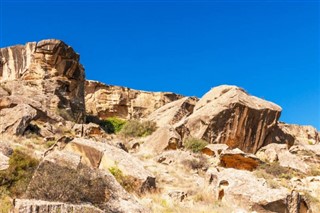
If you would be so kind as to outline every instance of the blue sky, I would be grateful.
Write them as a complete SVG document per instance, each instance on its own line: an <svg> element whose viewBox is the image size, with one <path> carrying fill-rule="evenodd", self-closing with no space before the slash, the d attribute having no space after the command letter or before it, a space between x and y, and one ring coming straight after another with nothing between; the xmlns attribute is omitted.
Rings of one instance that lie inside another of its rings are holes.
<svg viewBox="0 0 320 213"><path fill-rule="evenodd" d="M102 1L29 1L1 0L1 26L0 37L1 47L49 38L55 38L63 40L81 54L81 62L85 66L87 78L100 81L109 84L126 86L131 88L154 91L170 91L190 96L201 96L213 87L222 84L236 85L244 88L251 94L274 102L284 108L280 120L290 123L310 124L320 129L320 82L319 1L282 1L278 0L268 1L167 1Z"/></svg>

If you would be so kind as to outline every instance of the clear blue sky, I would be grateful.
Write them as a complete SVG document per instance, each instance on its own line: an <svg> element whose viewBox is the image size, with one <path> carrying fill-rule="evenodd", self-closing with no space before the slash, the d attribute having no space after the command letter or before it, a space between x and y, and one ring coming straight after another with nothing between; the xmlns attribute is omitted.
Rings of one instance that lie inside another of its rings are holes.
<svg viewBox="0 0 320 213"><path fill-rule="evenodd" d="M280 120L290 123L310 124L320 129L320 84L319 1L282 1L278 0L268 1L176 1L72 1L29 1L1 0L1 28L0 37L1 47L49 38L55 38L63 40L81 54L81 62L85 66L87 78L100 81L109 84L126 86L137 89L156 91L170 91L190 96L200 97L212 87L223 84L237 85L246 89L249 93L276 103L284 109Z"/></svg>

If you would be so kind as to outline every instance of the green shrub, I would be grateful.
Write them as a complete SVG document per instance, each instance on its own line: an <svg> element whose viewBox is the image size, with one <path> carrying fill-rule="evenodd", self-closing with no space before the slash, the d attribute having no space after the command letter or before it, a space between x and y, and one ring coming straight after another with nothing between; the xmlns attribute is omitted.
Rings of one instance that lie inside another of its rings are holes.
<svg viewBox="0 0 320 213"><path fill-rule="evenodd" d="M25 192L28 185L36 168L39 163L39 161L19 150L14 150L14 151L9 160L9 168L3 171L0 171L0 185L1 191L7 191L10 196L15 197L21 196Z"/></svg>
<svg viewBox="0 0 320 213"><path fill-rule="evenodd" d="M157 127L155 122L147 121L139 122L141 121L134 120L130 120L124 125L120 133L124 136L129 137L144 137L150 135L155 131Z"/></svg>
<svg viewBox="0 0 320 213"><path fill-rule="evenodd" d="M137 185L135 179L131 176L125 176L122 172L118 167L114 166L109 168L110 173L114 176L118 183L128 192L132 192L136 190L137 189Z"/></svg>
<svg viewBox="0 0 320 213"><path fill-rule="evenodd" d="M185 148L192 151L196 153L196 152L200 152L207 144L208 146L208 142L204 141L204 140L190 137L186 139L184 143Z"/></svg>
<svg viewBox="0 0 320 213"><path fill-rule="evenodd" d="M103 125L104 129L109 133L116 133L120 132L123 127L126 123L126 121L116 117L111 117L109 118L108 118L104 121L102 125Z"/></svg>

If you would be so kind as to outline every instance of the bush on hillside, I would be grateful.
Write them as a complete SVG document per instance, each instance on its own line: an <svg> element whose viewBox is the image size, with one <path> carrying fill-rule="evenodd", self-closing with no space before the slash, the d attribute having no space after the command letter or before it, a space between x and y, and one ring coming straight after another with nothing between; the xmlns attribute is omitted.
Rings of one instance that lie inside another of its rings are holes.
<svg viewBox="0 0 320 213"><path fill-rule="evenodd" d="M208 142L207 142L204 140L190 137L188 138L184 141L184 147L187 149L192 151L196 153L201 151L207 144L208 146Z"/></svg>
<svg viewBox="0 0 320 213"><path fill-rule="evenodd" d="M127 137L144 137L150 135L155 131L157 127L155 122L149 121L145 121L141 122L137 120L130 120L124 125L120 133L124 136Z"/></svg>
<svg viewBox="0 0 320 213"><path fill-rule="evenodd" d="M39 163L39 161L20 150L14 150L14 151L9 160L9 168L3 171L0 171L0 191L3 193L7 193L13 197L19 197L25 192L34 172Z"/></svg>
<svg viewBox="0 0 320 213"><path fill-rule="evenodd" d="M127 176L122 173L122 172L118 167L114 166L109 168L110 173L114 176L118 183L128 192L132 192L136 190L137 186L135 179L131 176Z"/></svg>
<svg viewBox="0 0 320 213"><path fill-rule="evenodd" d="M103 123L103 126L107 133L111 134L112 133L116 133L120 132L123 127L126 123L126 121L122 119L115 117L109 117L111 118L107 118Z"/></svg>

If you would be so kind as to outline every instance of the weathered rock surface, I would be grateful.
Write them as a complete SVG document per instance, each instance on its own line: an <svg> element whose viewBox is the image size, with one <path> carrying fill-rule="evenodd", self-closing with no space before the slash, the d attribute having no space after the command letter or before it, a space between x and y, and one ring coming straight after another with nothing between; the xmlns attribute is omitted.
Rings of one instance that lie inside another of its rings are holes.
<svg viewBox="0 0 320 213"><path fill-rule="evenodd" d="M178 148L182 147L182 143L180 135L176 132L174 128L169 126L165 126L157 129L152 135L148 137L143 145L143 149L151 151L152 153L156 153L158 154L164 151L165 150L174 150Z"/></svg>
<svg viewBox="0 0 320 213"><path fill-rule="evenodd" d="M267 213L271 212L286 213L293 213L308 212L306 211L299 211L299 207L302 210L307 210L310 208L301 196L300 199L296 199L296 192L291 193L287 189L282 187L277 189L271 188L268 186L264 179L257 178L250 172L242 170L230 169L224 169L219 171L216 169L210 169L207 173L209 174L212 188L216 193L217 199L243 208L249 211L253 211Z"/></svg>
<svg viewBox="0 0 320 213"><path fill-rule="evenodd" d="M288 148L286 144L270 144L262 148L256 153L257 157L263 161L268 162L279 162L280 166L284 167L288 167L293 169L298 170L304 173L307 173L310 169L310 163L318 163L320 162L320 158L315 155L317 154L310 150L302 149L304 150L302 153L298 154L293 154L291 150L293 150L291 148L292 148L297 151L297 147L292 147L289 149ZM314 161L316 162L309 162L309 163L305 160L309 157L311 157L311 161ZM305 154L307 158L303 158ZM316 161L315 160L318 158L319 162Z"/></svg>
<svg viewBox="0 0 320 213"><path fill-rule="evenodd" d="M15 201L14 212L17 213L66 213L70 212L75 213L81 213L85 212L96 213L102 213L105 212L93 206L87 204L77 205L58 202L53 202L37 200L20 199L16 199Z"/></svg>
<svg viewBox="0 0 320 213"><path fill-rule="evenodd" d="M155 177L151 173L144 169L140 161L123 150L113 146L106 144L83 139L76 138L65 147L65 150L67 150L82 156L81 162L89 166L94 168L98 168L102 170L108 170L109 168L116 167L122 171L123 175L133 177L135 182L134 187L136 191L141 193L156 187Z"/></svg>
<svg viewBox="0 0 320 213"><path fill-rule="evenodd" d="M188 134L196 138L201 138L211 143L223 143L232 148L238 148L246 152L254 153L265 144L265 139L272 131L275 126L280 115L281 109L280 107L272 103L247 94L244 90L234 86L219 86L212 89L199 100L196 105L192 114L179 124L177 131L185 137Z"/></svg>
<svg viewBox="0 0 320 213"><path fill-rule="evenodd" d="M201 152L204 154L215 157L220 156L220 155L224 150L228 150L230 148L225 144L208 144Z"/></svg>
<svg viewBox="0 0 320 213"><path fill-rule="evenodd" d="M232 150L226 150L222 151L219 157L220 159L220 165L227 168L232 168L251 171L255 169L260 165L261 161L256 156L252 154L248 154L243 152L239 149L234 149Z"/></svg>
<svg viewBox="0 0 320 213"><path fill-rule="evenodd" d="M0 109L9 108L22 104L28 104L40 112L41 117L49 117L55 120L71 120L77 122L83 122L85 114L84 97L84 70L82 66L79 62L79 56L72 48L61 41L57 40L44 40L37 43L35 42L28 43L24 46L20 45L0 49L0 57L1 61L0 66Z"/></svg>
<svg viewBox="0 0 320 213"><path fill-rule="evenodd" d="M290 124L283 123L279 123L278 125L280 129L286 133L294 137L294 144L312 145L320 143L320 135L316 128L315 128L311 126L305 126Z"/></svg>
<svg viewBox="0 0 320 213"><path fill-rule="evenodd" d="M101 119L105 119L108 117L113 117L113 116L125 119L129 119L140 118L145 117L151 113L155 110L168 103L179 99L183 97L183 96L168 92L149 92L136 90L125 87L106 85L102 83L94 81L86 81L85 88L85 94L86 110L87 114L98 117Z"/></svg>
<svg viewBox="0 0 320 213"><path fill-rule="evenodd" d="M167 104L161 107L150 114L146 119L157 123L157 125L162 127L163 126L173 125L175 124L192 113L196 103L198 99L193 97L185 97Z"/></svg>
<svg viewBox="0 0 320 213"><path fill-rule="evenodd" d="M0 111L0 133L4 133L16 135L22 135L25 131L30 122L37 116L37 112L34 108L29 105L25 104L21 104L11 108L7 108Z"/></svg>
<svg viewBox="0 0 320 213"><path fill-rule="evenodd" d="M91 123L87 124L75 124L72 130L74 131L75 135L77 135L79 137L100 137L107 133L97 124Z"/></svg>
<svg viewBox="0 0 320 213"><path fill-rule="evenodd" d="M79 205L88 204L92 205L105 212L148 212L148 210L143 208L131 195L126 192L109 172L97 169L91 168L81 163L81 156L67 151L55 151L46 156L37 169L28 187L25 197L27 199L57 202ZM53 205L53 208L57 208L57 205Z"/></svg>

